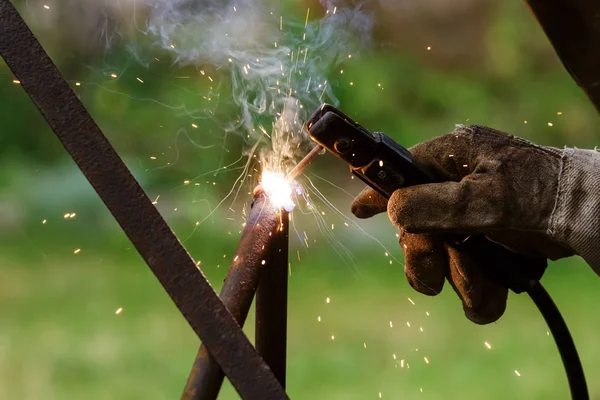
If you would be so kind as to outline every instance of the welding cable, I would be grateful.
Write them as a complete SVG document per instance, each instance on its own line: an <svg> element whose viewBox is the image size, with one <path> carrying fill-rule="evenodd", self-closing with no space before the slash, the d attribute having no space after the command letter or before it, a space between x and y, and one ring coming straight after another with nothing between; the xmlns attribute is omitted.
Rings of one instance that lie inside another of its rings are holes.
<svg viewBox="0 0 600 400"><path fill-rule="evenodd" d="M566 324L560 312L552 299L541 283L536 282L527 292L537 307L544 318L554 338L560 354L566 372L571 394L572 400L589 400L589 395L585 377L581 362L572 337Z"/></svg>

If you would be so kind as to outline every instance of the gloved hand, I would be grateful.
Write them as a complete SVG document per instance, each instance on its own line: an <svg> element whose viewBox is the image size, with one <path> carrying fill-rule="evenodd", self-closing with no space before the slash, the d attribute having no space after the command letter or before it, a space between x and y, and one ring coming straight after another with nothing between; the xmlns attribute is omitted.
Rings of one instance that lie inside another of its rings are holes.
<svg viewBox="0 0 600 400"><path fill-rule="evenodd" d="M530 142L486 127L472 126L458 128L452 133L419 144L409 149L419 164L441 183L428 184L402 188L394 192L389 201L370 188L363 190L352 204L352 211L358 218L367 218L387 210L390 219L400 230L400 242L405 255L405 272L411 287L424 294L434 295L440 292L446 278L461 298L466 316L475 323L484 324L496 321L505 311L508 291L503 284L485 271L493 265L500 269L509 262L525 269L536 259L557 259L575 254L577 248L583 248L577 240L580 230L569 223L583 219L581 213L574 215L572 222L565 218L574 208L573 197L565 194L567 181L575 172L567 170L566 160L576 159L566 150L536 145ZM466 246L457 242L457 238L472 240L476 245ZM596 200L596 222L600 211Z"/></svg>

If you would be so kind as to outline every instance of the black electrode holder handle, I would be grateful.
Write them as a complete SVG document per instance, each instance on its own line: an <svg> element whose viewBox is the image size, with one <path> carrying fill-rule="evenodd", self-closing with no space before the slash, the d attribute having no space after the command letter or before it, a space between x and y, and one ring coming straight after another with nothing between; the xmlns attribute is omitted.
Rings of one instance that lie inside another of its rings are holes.
<svg viewBox="0 0 600 400"><path fill-rule="evenodd" d="M352 173L388 200L394 191L402 187L437 182L434 178L421 167L408 150L381 132L372 133L331 105L323 104L306 123L311 139L348 164ZM566 324L559 311L539 281L547 266L547 260L543 258L530 258L508 251L498 253L503 259L486 266L486 272L502 283L515 293L527 292L542 314L555 338L566 372L573 400L588 400L589 396L583 370L576 348ZM484 235L461 236L448 234L447 239L466 250L471 246L473 254L478 254L481 250L493 245Z"/></svg>

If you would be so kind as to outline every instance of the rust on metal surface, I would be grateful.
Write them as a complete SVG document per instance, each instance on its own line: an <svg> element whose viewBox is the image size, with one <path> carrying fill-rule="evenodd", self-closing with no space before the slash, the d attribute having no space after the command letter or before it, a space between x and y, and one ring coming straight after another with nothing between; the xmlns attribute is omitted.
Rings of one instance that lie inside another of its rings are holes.
<svg viewBox="0 0 600 400"><path fill-rule="evenodd" d="M282 222L271 253L261 278L256 296L256 327L255 340L256 348L281 384L285 388L286 379L287 327L288 267L289 215L285 210L282 215Z"/></svg>
<svg viewBox="0 0 600 400"><path fill-rule="evenodd" d="M195 332L210 349L211 354L225 372L243 399L288 399L287 395L271 371L257 352L211 286L120 158L27 26L9 0L0 0L0 54L44 117L77 165L110 211Z"/></svg>
<svg viewBox="0 0 600 400"><path fill-rule="evenodd" d="M220 298L236 320L239 325L243 326L248 314L263 272L270 263L272 253L280 247L283 238L287 245L287 236L283 237L284 231L281 231L282 214L279 210L271 205L267 196L260 189L254 190L254 199L238 246L235 252L220 294ZM212 358L205 345L201 345L187 382L182 398L186 400L198 399L205 400L216 399L222 385L224 374L217 364Z"/></svg>

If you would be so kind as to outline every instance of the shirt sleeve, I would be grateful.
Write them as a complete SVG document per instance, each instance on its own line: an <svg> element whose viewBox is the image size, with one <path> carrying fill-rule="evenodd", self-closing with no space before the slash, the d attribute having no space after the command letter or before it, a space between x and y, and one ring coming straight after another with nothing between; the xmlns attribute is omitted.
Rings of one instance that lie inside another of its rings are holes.
<svg viewBox="0 0 600 400"><path fill-rule="evenodd" d="M559 178L557 197L549 229L549 233L558 240L566 244L589 264L600 277L600 151L594 150L585 150L573 148L564 148L562 156L562 165Z"/></svg>

